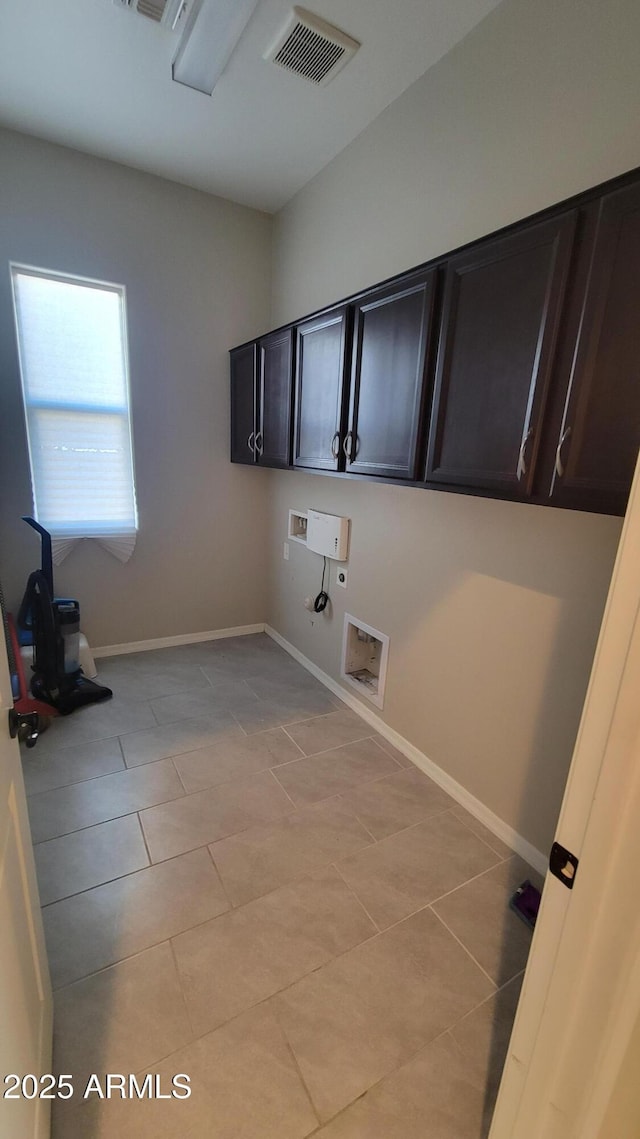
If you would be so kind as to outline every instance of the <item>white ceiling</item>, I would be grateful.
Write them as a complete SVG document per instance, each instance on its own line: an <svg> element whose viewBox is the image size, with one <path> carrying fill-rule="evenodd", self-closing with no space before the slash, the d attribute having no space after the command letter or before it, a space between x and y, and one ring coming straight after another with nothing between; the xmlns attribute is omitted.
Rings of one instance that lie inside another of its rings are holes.
<svg viewBox="0 0 640 1139"><path fill-rule="evenodd" d="M318 88L261 58L291 11L289 0L261 0L211 98L171 81L171 61L177 44L174 35L149 20L116 7L111 0L0 0L0 123L268 211L276 211L410 85L493 9L500 0L303 0L304 5L360 41L363 47L327 87Z"/></svg>

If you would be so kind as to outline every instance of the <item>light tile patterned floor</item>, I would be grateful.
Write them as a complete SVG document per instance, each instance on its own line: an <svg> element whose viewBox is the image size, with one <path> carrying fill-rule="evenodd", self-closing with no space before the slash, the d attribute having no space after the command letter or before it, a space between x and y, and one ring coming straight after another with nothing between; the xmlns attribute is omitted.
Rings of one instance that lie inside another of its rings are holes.
<svg viewBox="0 0 640 1139"><path fill-rule="evenodd" d="M92 1071L159 1075L163 1092L177 1072L190 1074L193 1092L190 1100L74 1100L54 1105L54 1139L348 1139L480 1139L487 1134L530 941L529 932L507 908L509 894L532 870L267 637L258 635L100 660L100 679L114 688L114 700L58 720L23 759L56 1004L55 1065L81 1089Z"/></svg>

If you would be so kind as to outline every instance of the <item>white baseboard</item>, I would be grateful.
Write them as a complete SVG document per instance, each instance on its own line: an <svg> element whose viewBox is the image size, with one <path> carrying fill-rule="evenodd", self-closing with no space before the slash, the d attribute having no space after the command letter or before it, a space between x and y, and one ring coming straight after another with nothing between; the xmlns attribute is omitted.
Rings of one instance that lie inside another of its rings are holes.
<svg viewBox="0 0 640 1139"><path fill-rule="evenodd" d="M91 649L94 658L100 658L165 648L245 635L260 633L265 631L264 623L247 625L196 633L178 635L126 643L102 646Z"/></svg>
<svg viewBox="0 0 640 1139"><path fill-rule="evenodd" d="M333 693L400 751L471 814L526 861L544 877L548 866L548 858L446 772L385 722L379 715L346 690L342 685L327 674L269 625L265 623L264 631Z"/></svg>

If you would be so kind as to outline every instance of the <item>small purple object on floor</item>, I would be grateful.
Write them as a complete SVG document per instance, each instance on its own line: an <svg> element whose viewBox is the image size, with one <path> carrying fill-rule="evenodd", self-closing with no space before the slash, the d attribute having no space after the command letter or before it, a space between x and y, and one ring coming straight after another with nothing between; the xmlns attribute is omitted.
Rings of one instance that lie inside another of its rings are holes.
<svg viewBox="0 0 640 1139"><path fill-rule="evenodd" d="M529 880L525 880L517 889L510 900L509 907L532 929L535 927L541 896L540 892Z"/></svg>

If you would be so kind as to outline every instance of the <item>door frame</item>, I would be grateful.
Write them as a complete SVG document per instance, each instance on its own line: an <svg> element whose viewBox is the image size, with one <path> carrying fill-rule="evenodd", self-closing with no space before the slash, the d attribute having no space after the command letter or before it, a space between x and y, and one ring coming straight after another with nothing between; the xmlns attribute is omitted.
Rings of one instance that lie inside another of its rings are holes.
<svg viewBox="0 0 640 1139"><path fill-rule="evenodd" d="M634 1031L640 1019L640 920L634 904L640 862L640 611L640 462L631 492L555 839L580 859L573 890L548 874L489 1139L597 1139Z"/></svg>
<svg viewBox="0 0 640 1139"><path fill-rule="evenodd" d="M53 1001L20 752L17 739L10 737L8 717L13 701L2 615L0 611L0 882L3 905L0 914L4 936L0 941L0 986L4 986L2 1004L8 1008L8 1022L0 1026L3 1037L2 1058L9 1068L0 1072L0 1094L5 1091L4 1079L9 1073L42 1075L52 1070ZM13 1104L0 1099L0 1133L7 1139L49 1139L51 1100L38 1098ZM20 1070L20 1062L28 1064L27 1070Z"/></svg>

